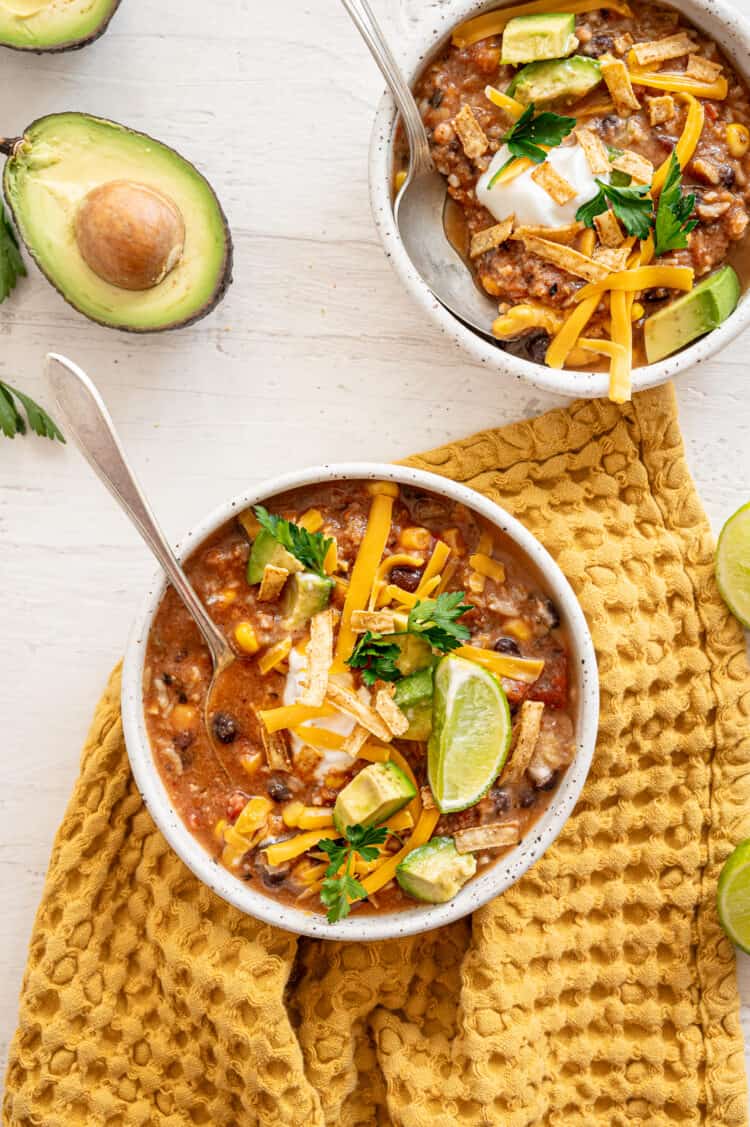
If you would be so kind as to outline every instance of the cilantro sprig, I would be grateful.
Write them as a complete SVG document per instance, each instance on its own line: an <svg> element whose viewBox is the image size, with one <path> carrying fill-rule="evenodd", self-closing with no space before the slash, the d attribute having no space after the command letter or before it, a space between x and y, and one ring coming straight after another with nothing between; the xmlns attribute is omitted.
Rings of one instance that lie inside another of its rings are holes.
<svg viewBox="0 0 750 1127"><path fill-rule="evenodd" d="M698 220L690 218L694 211L696 198L694 193L683 195L681 190L682 182L682 171L676 152L672 151L668 171L660 196L656 212L654 228L654 255L659 256L672 250L683 249L688 246L688 234L698 225Z"/></svg>
<svg viewBox="0 0 750 1127"><path fill-rule="evenodd" d="M366 862L374 861L380 854L379 846L385 843L388 835L388 828L354 824L345 828L345 837L338 839L322 839L316 847L328 855L329 861L320 894L321 901L327 909L328 923L335 923L349 915L351 902L367 898L366 888L351 874L351 866L357 854Z"/></svg>
<svg viewBox="0 0 750 1127"><path fill-rule="evenodd" d="M3 207L0 202L0 304L8 297L14 288L19 277L25 276L27 272L20 253L17 239Z"/></svg>
<svg viewBox="0 0 750 1127"><path fill-rule="evenodd" d="M7 438L14 438L17 434L24 435L29 427L38 436L58 441L65 444L66 440L55 422L33 399L0 380L0 432ZM19 403L27 417L24 418L19 408Z"/></svg>
<svg viewBox="0 0 750 1127"><path fill-rule="evenodd" d="M628 233L640 239L646 239L650 232L653 219L652 201L647 195L650 189L649 185L639 185L628 187L618 187L596 178L599 191L594 198L581 206L576 213L576 220L590 228L594 226L594 218L607 210L610 203L614 213Z"/></svg>
<svg viewBox="0 0 750 1127"><path fill-rule="evenodd" d="M547 156L546 148L554 148L571 132L576 123L576 119L545 111L534 117L535 105L531 103L501 140L507 145L511 156L492 178L488 188L492 188L497 179L508 165L517 157L527 157L537 164L543 163Z"/></svg>
<svg viewBox="0 0 750 1127"><path fill-rule="evenodd" d="M257 505L253 509L260 526L267 531L308 570L324 576L324 561L329 548L333 541L319 533L311 533L302 526L270 513L263 506Z"/></svg>
<svg viewBox="0 0 750 1127"><path fill-rule="evenodd" d="M469 629L458 621L464 614L473 609L472 605L463 603L463 591L442 593L435 599L419 600L409 614L406 630L384 635L368 631L361 636L347 662L350 667L361 671L364 683L369 686L380 680L390 682L398 681L402 675L396 664L401 652L399 645L392 639L410 634L423 637L434 650L443 654L451 652L471 637Z"/></svg>

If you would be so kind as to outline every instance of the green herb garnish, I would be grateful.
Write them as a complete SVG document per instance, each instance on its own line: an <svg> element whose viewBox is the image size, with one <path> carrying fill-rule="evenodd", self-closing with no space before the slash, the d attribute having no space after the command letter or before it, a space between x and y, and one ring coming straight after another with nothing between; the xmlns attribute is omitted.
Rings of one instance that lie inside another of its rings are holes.
<svg viewBox="0 0 750 1127"><path fill-rule="evenodd" d="M606 211L609 202L614 213L628 233L640 239L646 239L650 232L653 219L652 200L645 195L650 190L648 185L640 185L629 187L617 187L596 179L599 190L594 198L580 207L576 214L576 220L591 228L594 224L594 217Z"/></svg>
<svg viewBox="0 0 750 1127"><path fill-rule="evenodd" d="M311 533L302 526L270 513L263 506L257 505L253 510L260 524L271 536L297 559L306 569L324 577L324 560L333 540L325 537L320 533Z"/></svg>
<svg viewBox="0 0 750 1127"><path fill-rule="evenodd" d="M0 302L4 301L15 287L17 280L20 276L25 276L27 272L20 253L17 239L3 207L0 202Z"/></svg>
<svg viewBox="0 0 750 1127"><path fill-rule="evenodd" d="M328 855L329 863L320 893L321 901L327 909L328 923L337 922L349 915L351 901L363 899L367 896L366 888L351 874L351 865L356 854L367 862L375 860L380 854L379 846L385 843L388 834L388 828L356 824L346 827L344 839L322 839L316 847Z"/></svg>
<svg viewBox="0 0 750 1127"><path fill-rule="evenodd" d="M666 179L659 198L654 225L654 255L659 256L673 250L686 248L688 244L688 235L697 225L699 221L690 219L695 207L695 194L681 195L682 171L675 151L673 150Z"/></svg>
<svg viewBox="0 0 750 1127"><path fill-rule="evenodd" d="M18 434L26 434L27 424L36 435L60 442L64 444L66 440L54 421L33 399L0 380L0 433L9 438L13 438ZM26 414L26 420L19 410L16 401L22 406Z"/></svg>
<svg viewBox="0 0 750 1127"><path fill-rule="evenodd" d="M534 103L531 103L502 139L512 156L493 176L488 186L490 190L504 170L516 157L527 157L537 164L541 163L547 158L547 151L542 146L554 148L571 132L576 123L576 119L545 111L534 117Z"/></svg>
<svg viewBox="0 0 750 1127"><path fill-rule="evenodd" d="M418 601L409 614L406 630L383 635L368 631L360 638L346 664L361 671L364 683L370 686L378 680L393 682L401 679L402 675L396 664L401 652L400 647L392 639L410 634L422 636L435 651L444 654L452 651L470 638L470 630L457 620L474 607L463 603L464 593L459 591L440 594L437 598Z"/></svg>

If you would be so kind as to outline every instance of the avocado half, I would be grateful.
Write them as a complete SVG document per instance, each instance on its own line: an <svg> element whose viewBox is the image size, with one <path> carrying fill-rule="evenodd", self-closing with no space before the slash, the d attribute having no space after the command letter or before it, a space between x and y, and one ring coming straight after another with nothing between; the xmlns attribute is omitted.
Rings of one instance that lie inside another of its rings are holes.
<svg viewBox="0 0 750 1127"><path fill-rule="evenodd" d="M63 5L53 4L41 4L36 0L0 0L0 45L19 50L38 53L57 52L80 49L93 42L105 32L121 0L71 0Z"/></svg>
<svg viewBox="0 0 750 1127"><path fill-rule="evenodd" d="M32 123L21 138L0 141L0 151L8 155L3 177L4 195L22 241L43 273L69 304L99 324L133 332L152 332L179 328L196 321L213 310L231 282L232 242L226 218L210 184L197 169L174 150L144 134L111 121L74 112L45 116Z"/></svg>

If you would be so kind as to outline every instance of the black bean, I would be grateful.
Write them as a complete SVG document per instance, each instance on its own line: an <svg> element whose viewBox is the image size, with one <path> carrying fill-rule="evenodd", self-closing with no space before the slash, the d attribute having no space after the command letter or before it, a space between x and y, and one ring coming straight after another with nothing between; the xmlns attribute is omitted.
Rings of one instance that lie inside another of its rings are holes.
<svg viewBox="0 0 750 1127"><path fill-rule="evenodd" d="M536 804L537 796L533 790L523 790L519 797L519 804L523 809L527 809Z"/></svg>
<svg viewBox="0 0 750 1127"><path fill-rule="evenodd" d="M174 743L177 748L181 750L187 749L195 740L195 732L185 730L178 733L174 738Z"/></svg>
<svg viewBox="0 0 750 1127"><path fill-rule="evenodd" d="M443 101L444 97L444 92L438 88L433 94L430 100L430 103L433 108L439 108Z"/></svg>
<svg viewBox="0 0 750 1127"><path fill-rule="evenodd" d="M287 873L284 871L273 871L264 867L261 872L261 878L264 885L269 888L276 888L285 882Z"/></svg>
<svg viewBox="0 0 750 1127"><path fill-rule="evenodd" d="M162 679L165 685L170 686L173 682L173 678L168 672L162 672Z"/></svg>
<svg viewBox="0 0 750 1127"><path fill-rule="evenodd" d="M729 165L723 165L720 169L720 181L723 186L727 188L732 188L734 185L736 177L734 169Z"/></svg>
<svg viewBox="0 0 750 1127"><path fill-rule="evenodd" d="M506 636L502 636L494 644L493 649L499 653L510 654L514 656L520 657L521 653L520 648L515 640Z"/></svg>
<svg viewBox="0 0 750 1127"><path fill-rule="evenodd" d="M644 291L643 296L643 300L648 303L658 302L666 299L669 295L669 290L661 286Z"/></svg>
<svg viewBox="0 0 750 1127"><path fill-rule="evenodd" d="M511 804L511 799L507 790L503 788L497 788L490 791L490 797L498 814L507 812L510 808Z"/></svg>
<svg viewBox="0 0 750 1127"><path fill-rule="evenodd" d="M586 56L598 58L603 54L613 51L613 37L610 35L596 35L587 43L580 47L579 53Z"/></svg>
<svg viewBox="0 0 750 1127"><path fill-rule="evenodd" d="M271 777L267 784L267 791L270 797L276 802L286 802L290 800L292 796L292 792L286 784L277 777Z"/></svg>
<svg viewBox="0 0 750 1127"><path fill-rule="evenodd" d="M391 583L401 589L412 593L416 591L420 584L423 569L414 568L403 566L395 566L390 573Z"/></svg>
<svg viewBox="0 0 750 1127"><path fill-rule="evenodd" d="M231 744L236 738L238 734L238 728L236 720L229 713L223 712L216 712L212 718L212 726L215 737L223 744Z"/></svg>
<svg viewBox="0 0 750 1127"><path fill-rule="evenodd" d="M545 602L546 618L551 629L554 629L560 626L561 618L558 610L554 602L548 598Z"/></svg>
<svg viewBox="0 0 750 1127"><path fill-rule="evenodd" d="M544 363L546 355L550 342L550 335L546 332L542 330L529 334L525 339L525 349L529 359L534 362L540 364Z"/></svg>
<svg viewBox="0 0 750 1127"><path fill-rule="evenodd" d="M550 791L557 785L558 777L558 772L553 772L547 780L542 783L537 785L537 789L541 791Z"/></svg>
<svg viewBox="0 0 750 1127"><path fill-rule="evenodd" d="M548 294L553 297L557 294L558 290L558 283L553 283L553 285L549 287Z"/></svg>
<svg viewBox="0 0 750 1127"><path fill-rule="evenodd" d="M181 691L178 695L178 702L181 704L188 704L188 698L185 692Z"/></svg>

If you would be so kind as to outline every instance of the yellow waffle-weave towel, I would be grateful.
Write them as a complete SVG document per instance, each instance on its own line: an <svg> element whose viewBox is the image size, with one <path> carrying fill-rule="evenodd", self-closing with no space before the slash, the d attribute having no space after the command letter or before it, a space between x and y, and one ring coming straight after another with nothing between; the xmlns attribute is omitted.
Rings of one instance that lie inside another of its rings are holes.
<svg viewBox="0 0 750 1127"><path fill-rule="evenodd" d="M557 843L517 886L468 920L427 936L369 946L299 940L244 917L198 884L157 833L129 774L118 708L119 677L115 674L98 709L82 759L81 776L58 836L31 944L18 1028L11 1052L4 1106L8 1127L125 1127L385 1125L421 1127L485 1124L500 1127L745 1126L747 1101L733 951L719 929L714 908L718 869L735 841L750 833L750 690L741 631L723 608L712 578L712 538L685 464L671 387L644 394L622 411L604 401L578 403L530 422L484 433L415 459L413 463L467 483L506 506L546 543L575 587L593 631L601 668L603 722L594 766L581 802Z"/></svg>

